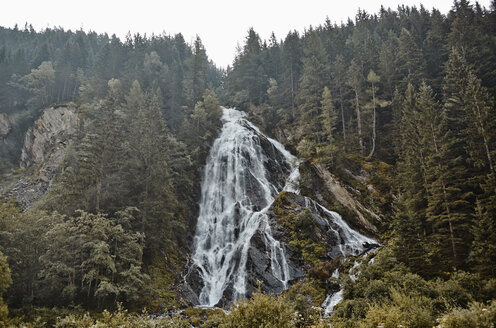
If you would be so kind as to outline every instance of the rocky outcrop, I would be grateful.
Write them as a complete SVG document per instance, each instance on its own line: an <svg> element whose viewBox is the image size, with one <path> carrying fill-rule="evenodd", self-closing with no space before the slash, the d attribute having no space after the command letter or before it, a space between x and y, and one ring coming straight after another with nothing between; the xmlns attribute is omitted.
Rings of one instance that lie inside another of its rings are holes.
<svg viewBox="0 0 496 328"><path fill-rule="evenodd" d="M358 256L364 251L378 244L374 240L363 235L351 229L338 213L330 211L320 205L308 197L289 192L281 192L268 211L271 224L275 238L285 243L288 253L288 258L293 262L302 267L308 263L308 257L306 260L299 249L290 245L293 240L293 246L306 239L307 245L313 244L321 246L325 248L325 252L318 254L311 254L317 256L324 262L328 262L338 257L351 255Z"/></svg>
<svg viewBox="0 0 496 328"><path fill-rule="evenodd" d="M264 234L263 229L266 227L262 224L252 238L249 251L248 250L247 275L249 288L248 292L251 296L260 283L263 291L275 294L280 294L284 289L284 284L274 276L271 269L271 259L269 255L271 250L267 248L264 238ZM288 243L288 231L283 229L277 222L273 215L269 220L269 222L273 235L276 240L280 241L285 251L290 276L292 281L296 280L303 277L304 273L301 268L300 254L292 247Z"/></svg>
<svg viewBox="0 0 496 328"><path fill-rule="evenodd" d="M24 209L28 207L47 192L50 186L52 180L58 170L63 159L66 153L67 147L78 125L78 116L74 107L70 106L61 106L48 108L42 111L41 115L25 133L20 162L20 167L24 169L30 168L24 176L7 187L4 186L3 196L9 199L13 198L17 200Z"/></svg>
<svg viewBox="0 0 496 328"><path fill-rule="evenodd" d="M78 117L74 108L64 107L53 107L44 110L41 116L37 119L32 127L28 129L24 139L24 144L22 149L20 165L21 168L27 168L33 165L49 166L52 164L57 164L63 156L65 147L69 138L75 131L78 121Z"/></svg>
<svg viewBox="0 0 496 328"><path fill-rule="evenodd" d="M0 140L5 140L5 139L11 131L12 129L12 125L11 123L8 115L4 113L0 113Z"/></svg>
<svg viewBox="0 0 496 328"><path fill-rule="evenodd" d="M381 217L368 209L355 198L335 177L320 164L315 164L316 171L323 182L326 189L335 199L338 202L353 212L357 217L361 225L370 232L377 233L377 228L368 220L366 216L371 218L380 222L382 221Z"/></svg>

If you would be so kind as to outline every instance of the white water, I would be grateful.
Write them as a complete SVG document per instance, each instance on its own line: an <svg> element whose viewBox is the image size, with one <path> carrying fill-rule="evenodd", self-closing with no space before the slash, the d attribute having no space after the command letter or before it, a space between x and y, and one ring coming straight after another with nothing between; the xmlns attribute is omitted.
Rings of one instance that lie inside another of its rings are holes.
<svg viewBox="0 0 496 328"><path fill-rule="evenodd" d="M318 219L326 218L326 220L322 222L335 237L336 239L336 243L339 253L344 256L357 255L361 254L365 249L364 245L368 244L372 245L376 244L376 241L363 235L352 229L348 225L337 212L331 211L307 197L305 197L305 203L306 207L313 207L314 211L321 214L321 218Z"/></svg>
<svg viewBox="0 0 496 328"><path fill-rule="evenodd" d="M342 301L343 295L343 289L340 289L339 291L333 294L328 294L322 306L324 309L324 315L326 316L330 314L333 310L336 305Z"/></svg>
<svg viewBox="0 0 496 328"><path fill-rule="evenodd" d="M332 294L328 294L322 305L324 309L324 316L329 316L332 312L335 306L342 301L343 297L343 289L341 288L340 290ZM360 263L359 261L355 260L353 266L349 269L348 274L351 280L356 281L361 272L356 269L359 267ZM375 253L378 249L370 249L361 256L364 258L370 254ZM339 272L337 268L333 273L331 277L338 279L339 277ZM374 256L369 260L368 264L374 263Z"/></svg>
<svg viewBox="0 0 496 328"><path fill-rule="evenodd" d="M222 119L224 123L220 136L216 139L212 147L206 164L202 186L200 208L194 246L193 261L199 269L204 285L199 296L200 305L214 306L220 302L227 287L233 287L233 300L246 295L246 265L251 238L260 226L262 228L266 248L270 249L271 269L273 276L280 281L285 289L290 278L289 270L284 250L272 234L266 212L279 192L283 189L290 191L296 191L294 184L299 175L295 157L285 150L281 144L274 140L266 138L282 160L278 169L286 175L287 180L285 185L280 185L282 181L269 181L266 166L268 159L260 143L261 132L244 118L245 113L232 109L224 109Z"/></svg>

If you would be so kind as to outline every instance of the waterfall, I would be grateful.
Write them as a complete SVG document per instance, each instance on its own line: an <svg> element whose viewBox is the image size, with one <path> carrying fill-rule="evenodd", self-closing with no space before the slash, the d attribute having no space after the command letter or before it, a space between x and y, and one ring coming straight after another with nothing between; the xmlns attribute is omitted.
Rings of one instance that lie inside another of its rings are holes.
<svg viewBox="0 0 496 328"><path fill-rule="evenodd" d="M267 255L270 259L270 273L272 278L279 282L285 290L288 286L288 281L292 279L285 252L279 241L274 238L268 218L267 212L277 195L284 190L299 194L296 182L299 177L297 160L278 142L265 136L258 128L245 119L246 114L237 110L223 108L223 126L219 136L214 142L207 159L202 184L200 206L192 258L203 284L199 297L200 305L210 307L216 306L222 301L233 301L247 294L247 273L246 269L251 241L255 233L261 234ZM374 240L364 236L350 228L338 213L330 211L305 196L305 206L314 210L314 219L337 241L330 256L341 255L345 256L358 255L364 251L366 244L375 244ZM329 294L325 307L330 310L340 300L341 292L333 297Z"/></svg>
<svg viewBox="0 0 496 328"><path fill-rule="evenodd" d="M286 287L290 276L285 253L279 242L273 237L266 212L279 192L283 190L296 191L294 184L299 175L296 160L280 143L265 136L253 125L244 118L245 114L234 109L223 109L223 126L219 137L215 140L208 156L202 184L200 208L194 244L193 262L199 269L199 273L204 285L199 296L200 305L215 306L222 298L226 289L230 286L233 291L232 300L246 295L246 266L250 241L257 229L262 228L266 249L270 249L270 259L272 275Z"/></svg>

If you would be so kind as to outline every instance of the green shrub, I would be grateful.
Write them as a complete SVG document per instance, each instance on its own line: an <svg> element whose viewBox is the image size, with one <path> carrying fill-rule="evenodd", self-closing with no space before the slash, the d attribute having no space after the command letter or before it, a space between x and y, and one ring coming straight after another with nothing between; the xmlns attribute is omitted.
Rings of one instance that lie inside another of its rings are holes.
<svg viewBox="0 0 496 328"><path fill-rule="evenodd" d="M468 309L457 308L446 314L439 319L439 328L494 328L496 321L496 301L492 301L490 304L484 305L483 303L475 302L471 303Z"/></svg>
<svg viewBox="0 0 496 328"><path fill-rule="evenodd" d="M295 311L291 303L285 301L284 297L272 297L262 293L256 292L251 299L246 300L242 300L232 307L229 314L226 317L224 321L220 326L222 328L255 328L259 327L268 328L288 328L297 327L296 323L300 314Z"/></svg>
<svg viewBox="0 0 496 328"><path fill-rule="evenodd" d="M190 326L189 322L178 317L176 318L156 318L149 315L145 312L141 314L130 314L119 305L118 308L115 312L110 312L106 310L97 318L94 318L88 314L80 315L69 315L63 318L58 318L57 322L55 326L57 328L138 328L157 328L161 327L174 328L189 328Z"/></svg>

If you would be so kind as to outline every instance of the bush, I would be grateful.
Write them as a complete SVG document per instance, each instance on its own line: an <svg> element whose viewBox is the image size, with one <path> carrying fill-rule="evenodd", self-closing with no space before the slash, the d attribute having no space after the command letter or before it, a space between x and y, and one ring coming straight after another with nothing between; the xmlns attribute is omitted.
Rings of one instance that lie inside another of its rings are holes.
<svg viewBox="0 0 496 328"><path fill-rule="evenodd" d="M438 320L439 324L438 328L494 328L494 324L496 323L496 301L493 300L490 304L486 305L482 303L476 302L471 303L468 309L457 308L446 314Z"/></svg>
<svg viewBox="0 0 496 328"><path fill-rule="evenodd" d="M59 318L55 326L57 328L129 328L157 328L161 327L176 328L189 328L190 326L188 321L180 318L168 318L154 317L149 315L145 312L141 314L130 314L119 306L115 312L110 312L106 310L102 313L100 317L96 319L87 314L79 316L75 315L69 315L63 318Z"/></svg>
<svg viewBox="0 0 496 328"><path fill-rule="evenodd" d="M254 328L258 327L269 328L288 328L297 327L296 323L298 319L299 314L294 310L293 306L282 297L272 297L262 293L258 292L253 294L253 298L248 300L243 300L239 302L231 308L231 312L227 315L224 321L220 326L222 328Z"/></svg>

